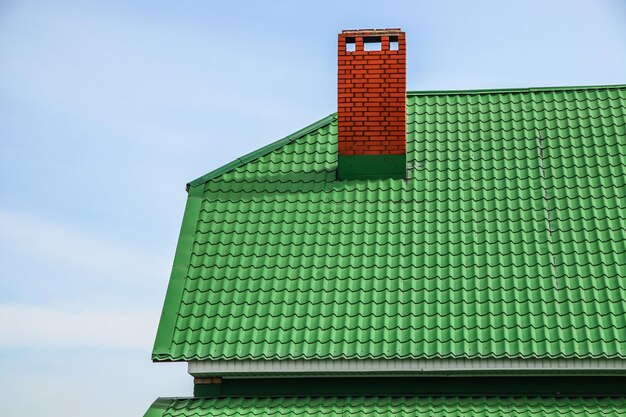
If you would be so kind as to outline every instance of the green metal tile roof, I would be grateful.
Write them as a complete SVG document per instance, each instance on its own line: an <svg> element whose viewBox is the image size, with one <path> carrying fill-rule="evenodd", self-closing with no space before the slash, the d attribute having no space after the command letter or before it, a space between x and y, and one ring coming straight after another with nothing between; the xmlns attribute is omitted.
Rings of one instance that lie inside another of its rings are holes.
<svg viewBox="0 0 626 417"><path fill-rule="evenodd" d="M336 181L337 125L333 116L191 183L179 244L153 354L153 360L220 359L506 357L626 357L626 244L625 240L626 86L457 92L408 93L407 138L410 179Z"/></svg>
<svg viewBox="0 0 626 417"><path fill-rule="evenodd" d="M160 399L155 402L144 417L185 417L189 416L234 417L254 416L259 417L277 416L281 417L338 416L429 416L433 417L446 416L470 417L474 416L495 417L525 416L529 417L546 416L596 416L601 417L626 416L626 400L622 398L603 399L593 398L523 398L421 397L280 397L276 398L232 398L210 399Z"/></svg>

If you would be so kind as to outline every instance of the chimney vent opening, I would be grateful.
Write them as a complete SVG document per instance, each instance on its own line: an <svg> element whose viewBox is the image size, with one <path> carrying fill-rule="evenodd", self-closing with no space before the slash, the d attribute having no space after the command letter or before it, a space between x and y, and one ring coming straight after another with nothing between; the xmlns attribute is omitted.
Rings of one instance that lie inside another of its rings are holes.
<svg viewBox="0 0 626 417"><path fill-rule="evenodd" d="M381 51L382 49L382 44L381 37L377 36L369 36L363 38L364 46L364 50L367 51Z"/></svg>
<svg viewBox="0 0 626 417"><path fill-rule="evenodd" d="M346 51L348 52L352 52L356 51L356 39L353 37L347 37L346 40Z"/></svg>
<svg viewBox="0 0 626 417"><path fill-rule="evenodd" d="M398 36L390 36L389 38L390 50L395 51L399 50Z"/></svg>

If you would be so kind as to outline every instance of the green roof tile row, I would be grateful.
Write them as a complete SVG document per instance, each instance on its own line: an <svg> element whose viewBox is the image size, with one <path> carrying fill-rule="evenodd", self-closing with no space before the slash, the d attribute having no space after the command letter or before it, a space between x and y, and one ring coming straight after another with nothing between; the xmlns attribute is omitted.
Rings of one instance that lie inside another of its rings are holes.
<svg viewBox="0 0 626 417"><path fill-rule="evenodd" d="M407 179L336 181L337 125L333 116L192 184L177 255L152 359L157 360L221 359L507 357L626 357L626 197L626 86L596 88L444 93L409 93L407 108L407 158L410 169Z"/></svg>
<svg viewBox="0 0 626 417"><path fill-rule="evenodd" d="M197 399L159 399L146 413L145 417L221 417L247 417L251 416L262 417L356 416L390 416L394 415L444 417L442 416L477 417L517 416L524 417L552 416L573 417L588 416L609 417L626 415L626 400L622 398L607 399L587 398L527 398L413 397L314 397L240 398Z"/></svg>

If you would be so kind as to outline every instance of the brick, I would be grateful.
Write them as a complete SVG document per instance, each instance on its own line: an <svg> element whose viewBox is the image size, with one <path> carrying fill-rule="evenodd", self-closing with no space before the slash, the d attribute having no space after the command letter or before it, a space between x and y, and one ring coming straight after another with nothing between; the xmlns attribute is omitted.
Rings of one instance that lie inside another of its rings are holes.
<svg viewBox="0 0 626 417"><path fill-rule="evenodd" d="M396 154L405 152L406 121L406 46L404 34L399 33L399 51L389 51L389 35L382 36L382 51L363 51L363 37L373 32L364 31L357 34L338 34L338 92L339 154ZM352 36L356 38L356 52L345 52L345 36Z"/></svg>

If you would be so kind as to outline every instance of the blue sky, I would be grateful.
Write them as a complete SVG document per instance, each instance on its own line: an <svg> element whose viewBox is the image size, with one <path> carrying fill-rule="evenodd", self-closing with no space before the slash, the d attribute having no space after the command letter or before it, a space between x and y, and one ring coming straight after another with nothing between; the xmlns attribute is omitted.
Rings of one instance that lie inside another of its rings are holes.
<svg viewBox="0 0 626 417"><path fill-rule="evenodd" d="M414 90L492 88L626 83L626 3L620 0L484 1L327 1L209 2L121 1L91 2L0 1L0 373L0 416L138 416L158 396L190 396L193 384L183 364L152 364L149 356L169 274L185 202L184 183L336 111L336 35L342 28L401 27L408 33L408 88Z"/></svg>

